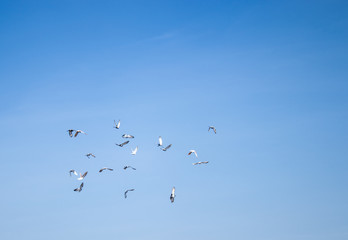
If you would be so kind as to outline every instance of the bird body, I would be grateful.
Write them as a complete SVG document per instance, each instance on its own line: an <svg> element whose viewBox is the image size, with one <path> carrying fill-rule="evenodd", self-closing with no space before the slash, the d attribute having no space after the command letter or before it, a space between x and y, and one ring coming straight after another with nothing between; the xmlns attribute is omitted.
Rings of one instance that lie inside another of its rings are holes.
<svg viewBox="0 0 348 240"><path fill-rule="evenodd" d="M115 124L114 128L119 129L120 127L120 119L117 124L115 120L114 119L114 124Z"/></svg>
<svg viewBox="0 0 348 240"><path fill-rule="evenodd" d="M128 134L124 134L123 133L122 138L134 138L134 136Z"/></svg>
<svg viewBox="0 0 348 240"><path fill-rule="evenodd" d="M105 170L113 171L113 169L105 167L101 169L100 168L99 173L100 173L104 171Z"/></svg>
<svg viewBox="0 0 348 240"><path fill-rule="evenodd" d="M95 157L93 158L97 157L93 154L91 153L87 153L89 154L86 154L86 157L90 158L91 157Z"/></svg>
<svg viewBox="0 0 348 240"><path fill-rule="evenodd" d="M84 185L84 183L82 182L79 188L74 189L74 191L79 192L81 192Z"/></svg>
<svg viewBox="0 0 348 240"><path fill-rule="evenodd" d="M216 128L213 126L209 126L208 131L211 129L213 130L216 135Z"/></svg>
<svg viewBox="0 0 348 240"><path fill-rule="evenodd" d="M80 173L80 177L76 180L83 180L86 176L88 172L87 170L83 175Z"/></svg>
<svg viewBox="0 0 348 240"><path fill-rule="evenodd" d="M126 166L122 169L126 170L128 168L132 168L130 169L136 170L136 169L130 166Z"/></svg>
<svg viewBox="0 0 348 240"><path fill-rule="evenodd" d="M131 154L133 155L137 155L136 154L138 150L138 146L133 150L132 150Z"/></svg>
<svg viewBox="0 0 348 240"><path fill-rule="evenodd" d="M190 150L188 154L189 155L191 155L193 152L197 158L198 156L195 150Z"/></svg>
<svg viewBox="0 0 348 240"><path fill-rule="evenodd" d="M129 143L129 141L125 141L127 142L124 142L120 144L114 144L121 147L122 147L127 144Z"/></svg>
<svg viewBox="0 0 348 240"><path fill-rule="evenodd" d="M206 164L210 162L208 161L202 161L204 162L199 162L193 163L193 165L204 164Z"/></svg>
<svg viewBox="0 0 348 240"><path fill-rule="evenodd" d="M170 197L171 204L172 202L173 204L176 195L175 194L175 187L173 187L172 190Z"/></svg>
<svg viewBox="0 0 348 240"><path fill-rule="evenodd" d="M134 191L136 189L129 189L125 191L124 196L126 199L127 197L127 193L130 191Z"/></svg>
<svg viewBox="0 0 348 240"><path fill-rule="evenodd" d="M159 140L158 147L162 146L162 138L163 137L159 136Z"/></svg>
<svg viewBox="0 0 348 240"><path fill-rule="evenodd" d="M74 174L77 176L78 175L76 171L72 169L72 170L69 171L70 177L72 172Z"/></svg>
<svg viewBox="0 0 348 240"><path fill-rule="evenodd" d="M73 137L73 132L76 130L71 129L67 130L67 131L70 137Z"/></svg>

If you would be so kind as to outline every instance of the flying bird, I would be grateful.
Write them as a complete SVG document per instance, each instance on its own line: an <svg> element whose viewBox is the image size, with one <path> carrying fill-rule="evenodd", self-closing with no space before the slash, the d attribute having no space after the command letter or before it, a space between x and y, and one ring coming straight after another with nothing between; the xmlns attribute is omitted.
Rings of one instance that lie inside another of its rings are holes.
<svg viewBox="0 0 348 240"><path fill-rule="evenodd" d="M105 167L99 170L100 173L104 171L105 170L113 171L113 169Z"/></svg>
<svg viewBox="0 0 348 240"><path fill-rule="evenodd" d="M67 130L67 131L70 137L73 137L73 132L76 130L71 129Z"/></svg>
<svg viewBox="0 0 348 240"><path fill-rule="evenodd" d="M86 158L87 156L90 160L90 157L95 157L93 158L97 157L93 154L91 153L87 153L89 154L86 154Z"/></svg>
<svg viewBox="0 0 348 240"><path fill-rule="evenodd" d="M199 162L193 163L193 165L202 164L206 164L210 161L205 161L203 162Z"/></svg>
<svg viewBox="0 0 348 240"><path fill-rule="evenodd" d="M129 189L125 191L124 196L126 199L127 197L127 193L130 191L134 191L136 189Z"/></svg>
<svg viewBox="0 0 348 240"><path fill-rule="evenodd" d="M129 141L125 141L127 142L124 142L120 144L114 144L121 147L122 147L127 144L129 143Z"/></svg>
<svg viewBox="0 0 348 240"><path fill-rule="evenodd" d="M216 128L213 126L209 126L208 131L211 129L213 130L216 135Z"/></svg>
<svg viewBox="0 0 348 240"><path fill-rule="evenodd" d="M77 137L79 133L81 133L87 135L87 133L86 133L81 130L76 130L74 137Z"/></svg>
<svg viewBox="0 0 348 240"><path fill-rule="evenodd" d="M120 127L120 119L117 124L115 120L114 119L114 124L115 124L114 128L119 129Z"/></svg>
<svg viewBox="0 0 348 240"><path fill-rule="evenodd" d="M162 138L163 137L159 136L159 140L158 147L162 146Z"/></svg>
<svg viewBox="0 0 348 240"><path fill-rule="evenodd" d="M122 138L134 138L134 136L128 134L124 134L123 133Z"/></svg>
<svg viewBox="0 0 348 240"><path fill-rule="evenodd" d="M72 170L69 171L70 177L72 172L74 174L77 176L78 175L76 171L72 169Z"/></svg>
<svg viewBox="0 0 348 240"><path fill-rule="evenodd" d="M132 168L130 169L136 170L136 169L130 166L126 166L122 169L126 170L128 168Z"/></svg>
<svg viewBox="0 0 348 240"><path fill-rule="evenodd" d="M137 155L136 154L138 150L138 146L133 150L132 150L131 154L133 155Z"/></svg>
<svg viewBox="0 0 348 240"><path fill-rule="evenodd" d="M86 176L88 172L87 170L83 175L80 173L80 177L76 180L83 180Z"/></svg>
<svg viewBox="0 0 348 240"><path fill-rule="evenodd" d="M82 182L79 188L74 189L74 191L79 192L81 192L84 185L84 183Z"/></svg>
<svg viewBox="0 0 348 240"><path fill-rule="evenodd" d="M160 149L163 151L167 151L172 145L173 144L169 144L167 147Z"/></svg>
<svg viewBox="0 0 348 240"><path fill-rule="evenodd" d="M187 154L190 155L193 153L196 155L197 158L198 156L195 150L189 150L191 151Z"/></svg>
<svg viewBox="0 0 348 240"><path fill-rule="evenodd" d="M175 187L173 187L172 190L170 197L171 204L172 203L173 203L176 196L175 193Z"/></svg>

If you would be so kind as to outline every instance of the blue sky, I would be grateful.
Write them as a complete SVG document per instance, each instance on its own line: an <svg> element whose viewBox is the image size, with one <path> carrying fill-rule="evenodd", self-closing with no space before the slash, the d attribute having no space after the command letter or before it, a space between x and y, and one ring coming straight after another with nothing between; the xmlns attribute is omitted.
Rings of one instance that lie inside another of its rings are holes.
<svg viewBox="0 0 348 240"><path fill-rule="evenodd" d="M347 81L348 31L347 2L335 1L48 1L0 1L0 94L1 158L0 239L7 239L132 239L153 240L157 239L324 240L348 239L348 165L347 161L348 147L348 85ZM89 172L84 182L86 186L80 194L72 191L81 183L67 174L70 169ZM186 155L190 149L197 149L199 161L210 161L207 166L191 166L195 159ZM71 139L65 131L71 128L85 130L89 135ZM136 136L127 147L119 148L113 144L122 142L124 132ZM171 150L163 152L156 147L158 136L162 136L165 144L173 143ZM170 204L169 197L173 185L177 188L175 204ZM112 128L114 119L121 119L121 127L118 131ZM104 166L115 168L114 172L97 173ZM138 155L132 157L129 149L139 145ZM123 171L125 164L135 166L138 171ZM125 200L122 193L129 188L136 188ZM216 126L218 134L207 132L209 124ZM87 159L84 155L89 152L95 153L97 159Z"/></svg>

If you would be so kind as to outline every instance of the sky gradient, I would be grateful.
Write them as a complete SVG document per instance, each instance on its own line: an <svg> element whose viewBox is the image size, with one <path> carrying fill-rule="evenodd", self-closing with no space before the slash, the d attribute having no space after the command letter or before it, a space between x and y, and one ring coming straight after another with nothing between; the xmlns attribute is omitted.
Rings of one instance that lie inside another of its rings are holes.
<svg viewBox="0 0 348 240"><path fill-rule="evenodd" d="M0 130L1 158L0 239L9 240L113 239L170 240L208 239L269 240L348 240L348 73L348 5L345 1L93 1L10 1L0 1ZM83 191L79 193L72 191L81 183L67 173L71 169L88 173ZM210 161L207 165L191 166L196 159L186 155L191 148L196 150L200 161ZM124 141L120 136L125 133L136 136L129 145L119 149L115 144ZM69 139L66 129L82 129L89 134ZM166 153L157 148L158 135L163 137L164 145L174 144ZM171 204L169 198L172 186L177 189L175 202ZM114 167L114 172L97 173L101 167ZM119 131L113 128L113 119L122 119ZM83 155L91 151L98 157L89 160ZM207 131L210 124L217 128L217 135ZM136 156L129 154L136 145L140 148ZM123 192L130 188L136 188L124 199ZM122 170L125 165L135 166L138 170Z"/></svg>

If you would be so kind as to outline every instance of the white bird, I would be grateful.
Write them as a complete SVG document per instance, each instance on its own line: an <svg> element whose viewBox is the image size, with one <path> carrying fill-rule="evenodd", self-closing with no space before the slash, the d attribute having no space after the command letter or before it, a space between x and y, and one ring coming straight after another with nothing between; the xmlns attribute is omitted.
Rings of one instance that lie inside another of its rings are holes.
<svg viewBox="0 0 348 240"><path fill-rule="evenodd" d="M122 169L126 170L128 168L132 168L130 169L136 170L136 169L130 166L126 166Z"/></svg>
<svg viewBox="0 0 348 240"><path fill-rule="evenodd" d="M175 187L173 187L172 190L170 197L170 201L173 203L176 196L175 193Z"/></svg>
<svg viewBox="0 0 348 240"><path fill-rule="evenodd" d="M213 130L216 135L216 128L213 126L209 126L208 131L211 129Z"/></svg>
<svg viewBox="0 0 348 240"><path fill-rule="evenodd" d="M205 161L203 162L199 162L193 163L193 165L202 164L206 164L210 161Z"/></svg>
<svg viewBox="0 0 348 240"><path fill-rule="evenodd" d="M173 144L169 144L167 147L160 149L163 151L167 151L172 145Z"/></svg>
<svg viewBox="0 0 348 240"><path fill-rule="evenodd" d="M120 127L120 119L117 124L115 120L114 119L114 124L115 124L114 128L119 129Z"/></svg>
<svg viewBox="0 0 348 240"><path fill-rule="evenodd" d="M130 191L134 191L136 189L129 189L127 190L126 190L124 194L125 198L127 198L127 193Z"/></svg>
<svg viewBox="0 0 348 240"><path fill-rule="evenodd" d="M86 176L88 172L87 170L83 175L80 173L80 177L76 180L83 180Z"/></svg>
<svg viewBox="0 0 348 240"><path fill-rule="evenodd" d="M162 146L162 138L163 137L159 136L159 140L158 147L161 146Z"/></svg>
<svg viewBox="0 0 348 240"><path fill-rule="evenodd" d="M87 153L89 154L86 154L86 158L87 156L90 160L90 156L91 157L97 158L96 157L94 154L90 153Z"/></svg>
<svg viewBox="0 0 348 240"><path fill-rule="evenodd" d="M187 154L190 155L193 153L196 155L197 158L198 156L195 150L189 150L191 151Z"/></svg>
<svg viewBox="0 0 348 240"><path fill-rule="evenodd" d="M125 141L127 142L124 142L120 144L114 144L121 147L122 147L127 144L129 143L129 141Z"/></svg>
<svg viewBox="0 0 348 240"><path fill-rule="evenodd" d="M79 188L74 189L74 191L81 192L84 185L84 183L82 182Z"/></svg>
<svg viewBox="0 0 348 240"><path fill-rule="evenodd" d="M100 168L99 173L100 173L105 170L113 171L113 169L105 167L101 169Z"/></svg>
<svg viewBox="0 0 348 240"><path fill-rule="evenodd" d="M86 133L81 130L76 130L74 137L77 137L79 133L81 133L87 135L87 133Z"/></svg>
<svg viewBox="0 0 348 240"><path fill-rule="evenodd" d="M67 131L70 137L73 137L73 132L76 130L71 129L67 130Z"/></svg>
<svg viewBox="0 0 348 240"><path fill-rule="evenodd" d="M69 171L70 177L72 172L74 174L77 176L78 175L76 171L72 169L72 170Z"/></svg>
<svg viewBox="0 0 348 240"><path fill-rule="evenodd" d="M123 134L122 137L125 138L134 138L134 136L127 134Z"/></svg>
<svg viewBox="0 0 348 240"><path fill-rule="evenodd" d="M138 146L133 150L132 150L131 154L133 155L137 155L136 154L138 150Z"/></svg>

